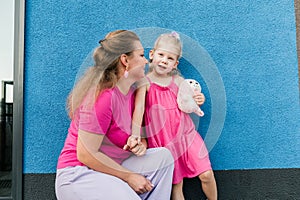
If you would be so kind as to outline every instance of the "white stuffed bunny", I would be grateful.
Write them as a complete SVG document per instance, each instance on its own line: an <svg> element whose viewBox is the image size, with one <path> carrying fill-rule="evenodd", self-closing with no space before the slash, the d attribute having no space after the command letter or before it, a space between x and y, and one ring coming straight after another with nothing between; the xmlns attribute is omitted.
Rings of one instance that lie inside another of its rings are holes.
<svg viewBox="0 0 300 200"><path fill-rule="evenodd" d="M204 113L200 108L195 101L193 97L196 93L197 94L201 93L201 88L200 83L193 79L186 79L179 85L179 89L177 97L177 101L179 109L187 113L191 113L193 112L202 117L203 115L204 117Z"/></svg>

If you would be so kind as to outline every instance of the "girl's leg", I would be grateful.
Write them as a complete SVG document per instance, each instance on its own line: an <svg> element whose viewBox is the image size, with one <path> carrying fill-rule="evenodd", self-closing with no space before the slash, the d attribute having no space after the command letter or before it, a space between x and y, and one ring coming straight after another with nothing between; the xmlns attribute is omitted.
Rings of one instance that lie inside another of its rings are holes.
<svg viewBox="0 0 300 200"><path fill-rule="evenodd" d="M124 161L122 165L130 170L145 176L145 177L151 181L154 186L150 192L140 195L140 199L155 200L161 199L165 200L170 199L172 183L173 172L174 166L174 161L172 155L168 149L164 148L152 148L148 149L145 155L140 157L132 156L125 161Z"/></svg>
<svg viewBox="0 0 300 200"><path fill-rule="evenodd" d="M205 194L208 200L217 200L217 189L216 182L214 176L214 174L212 170L209 170L204 172L198 176L201 181L203 191Z"/></svg>
<svg viewBox="0 0 300 200"><path fill-rule="evenodd" d="M172 191L171 200L184 200L183 189L183 181L181 181L181 182L177 184L173 184Z"/></svg>
<svg viewBox="0 0 300 200"><path fill-rule="evenodd" d="M110 175L95 171L83 166L79 166L75 167L70 167L63 169L57 171L55 187L57 199L60 200L101 200L105 199L114 200L126 199L135 200L140 200L140 198L132 189L129 185L120 179Z"/></svg>

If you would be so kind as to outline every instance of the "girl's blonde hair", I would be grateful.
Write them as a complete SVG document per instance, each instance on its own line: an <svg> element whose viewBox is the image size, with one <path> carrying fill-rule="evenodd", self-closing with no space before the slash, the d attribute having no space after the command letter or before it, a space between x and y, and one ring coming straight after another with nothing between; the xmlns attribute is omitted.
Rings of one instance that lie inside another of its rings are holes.
<svg viewBox="0 0 300 200"><path fill-rule="evenodd" d="M74 114L82 103L84 99L87 95L92 95L93 98L88 99L90 100L94 100L89 103L94 101L98 94L102 92L105 89L114 87L118 79L119 70L118 66L119 62L119 59L122 54L130 55L132 51L136 49L136 43L140 41L138 36L134 33L130 31L124 30L117 30L107 34L104 39L99 41L100 46L95 49L93 56L94 62L94 66L90 67L85 73L78 81L73 89L70 93L67 100L67 108L70 118L73 118Z"/></svg>
<svg viewBox="0 0 300 200"><path fill-rule="evenodd" d="M155 50L159 49L166 50L176 55L178 55L178 60L182 55L182 43L180 39L179 35L177 32L173 31L174 32L162 34L156 39L153 50L155 51ZM166 46L163 45L168 45L168 47Z"/></svg>
<svg viewBox="0 0 300 200"><path fill-rule="evenodd" d="M173 31L174 32L162 34L155 40L153 51L157 50L158 49L167 51L172 53L178 56L177 59L178 60L181 58L182 54L182 43L180 39L179 35L177 32ZM178 69L176 68L175 70L175 68L168 74L171 75L181 75ZM149 71L150 73L153 69L152 62L152 60L150 60Z"/></svg>

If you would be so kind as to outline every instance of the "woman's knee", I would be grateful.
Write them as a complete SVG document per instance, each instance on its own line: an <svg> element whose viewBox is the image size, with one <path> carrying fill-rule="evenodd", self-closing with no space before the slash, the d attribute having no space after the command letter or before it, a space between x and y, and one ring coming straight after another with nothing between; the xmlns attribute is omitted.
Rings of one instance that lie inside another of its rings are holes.
<svg viewBox="0 0 300 200"><path fill-rule="evenodd" d="M174 159L171 152L166 148L164 147L159 147L158 150L158 154L160 155L161 159L161 161L167 165L172 165L173 167L174 163Z"/></svg>
<svg viewBox="0 0 300 200"><path fill-rule="evenodd" d="M209 182L213 180L214 178L214 174L212 170L207 170L209 171L206 171L202 173L199 175L199 179L203 182Z"/></svg>
<svg viewBox="0 0 300 200"><path fill-rule="evenodd" d="M166 159L172 162L174 162L174 160L172 154L168 149L164 147L160 147L160 150L162 154L163 154Z"/></svg>
<svg viewBox="0 0 300 200"><path fill-rule="evenodd" d="M171 153L167 148L163 147L157 147L159 148L151 149L155 152L154 155L155 160L152 161L156 162L156 166L157 165L162 169L166 167L174 169L174 161L173 157Z"/></svg>

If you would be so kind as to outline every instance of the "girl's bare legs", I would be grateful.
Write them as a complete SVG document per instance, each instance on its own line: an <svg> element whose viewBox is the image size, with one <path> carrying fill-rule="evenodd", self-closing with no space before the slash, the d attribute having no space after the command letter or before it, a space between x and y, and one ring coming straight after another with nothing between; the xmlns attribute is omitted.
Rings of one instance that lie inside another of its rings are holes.
<svg viewBox="0 0 300 200"><path fill-rule="evenodd" d="M171 199L172 200L184 200L183 189L183 181L181 181L181 182L177 184L173 184L172 188Z"/></svg>
<svg viewBox="0 0 300 200"><path fill-rule="evenodd" d="M216 182L214 176L214 174L212 170L209 170L204 172L198 176L201 182L203 192L204 192L208 200L217 200L217 189ZM181 182L177 184L173 184L172 191L171 200L184 200L183 189L183 181L181 181Z"/></svg>
<svg viewBox="0 0 300 200"><path fill-rule="evenodd" d="M212 170L209 170L204 172L198 176L201 181L202 187L202 189L206 196L208 200L217 200L217 189L216 182L214 176L214 174Z"/></svg>

